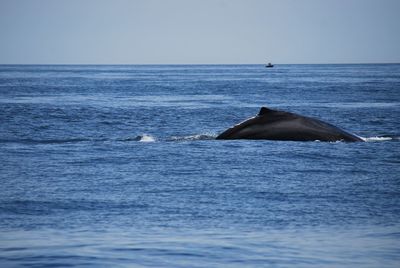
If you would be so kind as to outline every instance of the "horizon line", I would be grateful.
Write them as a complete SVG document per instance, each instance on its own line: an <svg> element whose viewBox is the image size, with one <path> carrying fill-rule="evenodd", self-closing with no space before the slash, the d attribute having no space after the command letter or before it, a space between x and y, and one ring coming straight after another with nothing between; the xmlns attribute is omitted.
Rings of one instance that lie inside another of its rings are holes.
<svg viewBox="0 0 400 268"><path fill-rule="evenodd" d="M108 65L109 66L113 65L140 66L149 66L172 65L176 66L183 65L210 65L208 66L217 65L265 65L268 63L0 63L1 66L10 65L28 65L32 66L39 65L69 65L74 66L72 65L95 66L104 65L104 66ZM400 64L400 62L354 62L332 63L274 63L270 62L274 65L383 65Z"/></svg>

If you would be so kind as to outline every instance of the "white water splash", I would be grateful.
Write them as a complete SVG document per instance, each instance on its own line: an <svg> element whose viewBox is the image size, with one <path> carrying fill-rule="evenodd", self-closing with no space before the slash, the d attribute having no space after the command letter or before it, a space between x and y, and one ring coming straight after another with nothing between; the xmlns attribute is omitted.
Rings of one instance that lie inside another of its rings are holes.
<svg viewBox="0 0 400 268"><path fill-rule="evenodd" d="M366 142L374 142L389 141L393 140L393 138L391 137L377 137L379 136L375 137L361 138Z"/></svg>
<svg viewBox="0 0 400 268"><path fill-rule="evenodd" d="M156 140L153 136L145 134L142 135L138 137L138 142L155 142Z"/></svg>

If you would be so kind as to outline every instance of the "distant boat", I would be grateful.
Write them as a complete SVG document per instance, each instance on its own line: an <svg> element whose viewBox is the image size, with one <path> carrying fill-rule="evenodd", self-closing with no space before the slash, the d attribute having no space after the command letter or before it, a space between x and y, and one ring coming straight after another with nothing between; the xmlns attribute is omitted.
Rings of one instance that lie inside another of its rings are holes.
<svg viewBox="0 0 400 268"><path fill-rule="evenodd" d="M270 63L269 63L264 67L269 68L275 67L274 66L274 65Z"/></svg>

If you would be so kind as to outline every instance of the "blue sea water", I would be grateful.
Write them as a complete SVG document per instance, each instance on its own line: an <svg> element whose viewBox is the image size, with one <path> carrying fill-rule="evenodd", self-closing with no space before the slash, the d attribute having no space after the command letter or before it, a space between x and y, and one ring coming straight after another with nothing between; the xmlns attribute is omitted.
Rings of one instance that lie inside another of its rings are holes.
<svg viewBox="0 0 400 268"><path fill-rule="evenodd" d="M0 65L0 267L400 267L400 64L377 65L278 65L268 69L260 65L206 65L80 66ZM258 113L261 105L322 119L366 139L366 143L215 140L216 135L231 126Z"/></svg>

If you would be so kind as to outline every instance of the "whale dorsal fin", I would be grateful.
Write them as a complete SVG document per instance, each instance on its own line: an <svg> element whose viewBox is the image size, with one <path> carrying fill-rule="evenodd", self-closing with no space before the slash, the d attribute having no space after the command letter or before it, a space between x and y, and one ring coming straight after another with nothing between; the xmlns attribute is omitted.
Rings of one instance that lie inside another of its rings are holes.
<svg viewBox="0 0 400 268"><path fill-rule="evenodd" d="M274 111L275 110L270 109L266 107L262 107L259 112L258 115L258 116L262 116L270 113Z"/></svg>

